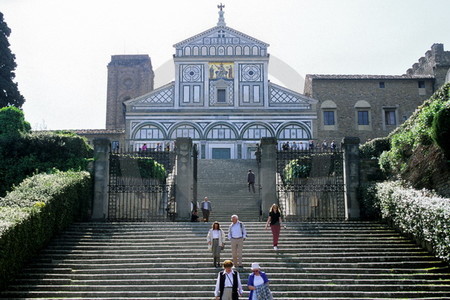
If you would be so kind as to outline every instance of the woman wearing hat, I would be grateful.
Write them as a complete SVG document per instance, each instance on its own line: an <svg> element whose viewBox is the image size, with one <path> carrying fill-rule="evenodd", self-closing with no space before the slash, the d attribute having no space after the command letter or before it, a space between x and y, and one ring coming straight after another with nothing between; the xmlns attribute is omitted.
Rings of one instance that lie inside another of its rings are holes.
<svg viewBox="0 0 450 300"><path fill-rule="evenodd" d="M212 225L211 229L208 232L207 236L208 248L212 253L213 258L214 262L214 267L220 267L220 255L221 251L224 247L225 238L225 234L221 228L220 230L220 226L219 222L215 221Z"/></svg>
<svg viewBox="0 0 450 300"><path fill-rule="evenodd" d="M250 291L249 300L273 300L272 295L270 290L268 286L269 282L268 278L265 272L261 271L258 263L252 263L251 268L252 272L249 276L247 285Z"/></svg>

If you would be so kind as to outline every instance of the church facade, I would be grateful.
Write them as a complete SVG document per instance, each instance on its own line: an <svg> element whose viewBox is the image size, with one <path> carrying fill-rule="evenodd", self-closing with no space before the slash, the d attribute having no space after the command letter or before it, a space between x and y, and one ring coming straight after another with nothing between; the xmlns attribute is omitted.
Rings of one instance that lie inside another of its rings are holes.
<svg viewBox="0 0 450 300"><path fill-rule="evenodd" d="M207 159L218 158L244 159L253 157L258 143L262 137L275 137L281 143L287 141L294 142L304 148L316 134L316 100L270 82L268 78L269 57L268 44L225 25L222 7L219 12L219 20L216 26L174 45L175 80L155 90L124 102L125 114L125 132L128 145L138 150L144 145L148 148L163 149L173 147L173 141L179 137L190 137L197 146L199 157Z"/></svg>
<svg viewBox="0 0 450 300"><path fill-rule="evenodd" d="M303 95L269 81L269 44L227 26L224 19L223 7L219 6L219 19L217 25L203 32L174 44L175 81L153 90L154 75L149 55L114 55L108 67L107 114L106 131L123 132L120 138L111 139L113 148L120 146L137 150L143 147L158 149L172 148L177 137L190 137L196 145L201 159L223 158L242 159L253 158L257 145L262 137L275 137L280 145L288 142L298 148L306 148L311 140L317 145L334 140L338 145L344 136L359 137L362 143L373 138L386 136L405 121L431 94L450 79L450 51L444 51L443 44L436 44L403 75L307 75Z"/></svg>

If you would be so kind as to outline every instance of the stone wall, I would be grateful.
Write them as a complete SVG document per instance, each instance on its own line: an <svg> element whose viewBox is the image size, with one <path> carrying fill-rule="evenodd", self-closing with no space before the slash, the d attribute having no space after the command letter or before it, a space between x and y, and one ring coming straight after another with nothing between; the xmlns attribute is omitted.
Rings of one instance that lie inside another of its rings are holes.
<svg viewBox="0 0 450 300"><path fill-rule="evenodd" d="M418 62L414 64L411 68L406 71L406 75L432 75L435 79L435 90L439 89L445 82L446 75L450 67L450 51L444 51L444 44L433 44L430 51L429 49L425 54L425 56L420 58Z"/></svg>
<svg viewBox="0 0 450 300"><path fill-rule="evenodd" d="M387 136L390 132L407 119L423 101L429 98L433 92L433 79L429 77L377 76L336 76L308 75L306 79L305 94L320 101L317 106L318 118L318 133L317 138L318 142L325 140L329 141L333 140L339 141L346 136L354 136L359 137L362 143L374 138ZM369 126L357 126L357 110L355 106L361 100L366 102L370 105L369 112ZM335 126L324 126L323 111L328 109L322 107L327 100L335 104ZM397 125L386 125L384 111L388 107L396 110ZM418 89L419 80L426 84L424 89ZM380 83L384 83L384 88L380 88Z"/></svg>

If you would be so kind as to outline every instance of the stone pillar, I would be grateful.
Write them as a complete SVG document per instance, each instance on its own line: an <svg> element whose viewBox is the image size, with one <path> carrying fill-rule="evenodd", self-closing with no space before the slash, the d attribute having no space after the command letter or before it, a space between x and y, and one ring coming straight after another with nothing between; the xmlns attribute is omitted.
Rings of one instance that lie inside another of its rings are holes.
<svg viewBox="0 0 450 300"><path fill-rule="evenodd" d="M110 141L105 138L100 138L98 139L94 139L93 144L94 142L94 196L92 212L92 220L99 221L103 221L107 219L108 213L108 195L109 173L109 165L110 145Z"/></svg>
<svg viewBox="0 0 450 300"><path fill-rule="evenodd" d="M194 186L193 173L193 144L191 138L177 138L176 141L177 168L176 183L176 191L175 195L176 199L177 215L177 219L181 221L189 220L190 216L190 204L192 200L198 200L196 199L192 199L193 195Z"/></svg>
<svg viewBox="0 0 450 300"><path fill-rule="evenodd" d="M344 180L345 200L346 220L356 220L360 219L360 208L357 196L357 190L359 186L360 181L359 174L360 163L359 158L359 149L360 139L357 137L346 137L342 139L342 144L344 159Z"/></svg>
<svg viewBox="0 0 450 300"><path fill-rule="evenodd" d="M276 192L276 171L277 173L276 148L277 142L275 138L262 138L260 146L261 148L261 166L260 170L261 198L261 203L262 217L264 221L268 216L268 212L270 208L273 203L278 203Z"/></svg>

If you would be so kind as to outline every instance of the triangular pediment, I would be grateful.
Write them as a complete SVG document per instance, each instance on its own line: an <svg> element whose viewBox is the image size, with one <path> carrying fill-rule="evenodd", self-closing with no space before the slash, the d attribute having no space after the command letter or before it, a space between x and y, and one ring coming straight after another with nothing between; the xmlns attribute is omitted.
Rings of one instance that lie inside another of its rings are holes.
<svg viewBox="0 0 450 300"><path fill-rule="evenodd" d="M264 48L266 48L270 45L268 44L248 35L227 26L216 26L207 30L173 45L176 49L181 48L188 46L213 45L252 45Z"/></svg>
<svg viewBox="0 0 450 300"><path fill-rule="evenodd" d="M317 100L291 90L281 86L273 83L269 83L269 105L273 107L278 106L282 107L283 106L289 106L296 107L304 109L311 109L311 106L317 104Z"/></svg>
<svg viewBox="0 0 450 300"><path fill-rule="evenodd" d="M146 94L124 102L125 106L173 106L174 100L174 81L167 84Z"/></svg>

